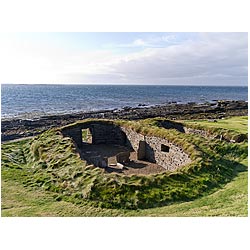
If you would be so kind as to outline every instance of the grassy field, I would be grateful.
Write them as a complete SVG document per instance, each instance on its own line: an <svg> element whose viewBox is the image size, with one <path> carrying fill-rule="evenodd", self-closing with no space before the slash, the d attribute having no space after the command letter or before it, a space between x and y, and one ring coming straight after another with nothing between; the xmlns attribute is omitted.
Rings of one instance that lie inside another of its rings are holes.
<svg viewBox="0 0 250 250"><path fill-rule="evenodd" d="M9 165L9 168L2 168L2 216L248 216L248 210L247 206L248 198L248 190L247 157L234 158L238 163L235 167L235 174L232 180L209 194L191 201L174 203L167 206L153 208L132 210L126 209L110 209L93 206L88 202L77 204L70 201L60 199L51 188L40 188L39 183L40 174L36 176L38 185L30 185L29 181L30 175L30 168L20 169L18 164ZM219 121L214 123L203 121L191 121L202 126L215 126L233 130L242 133L247 133L247 117L235 117ZM45 152L38 152L38 147L34 146L33 150L34 154L29 156L35 158L39 154L42 156ZM15 162L15 156L19 154L18 159L22 158L22 152L16 152L16 155L6 155ZM6 153L8 148L13 148L16 143L3 145L2 148ZM69 154L67 142L61 146L62 150L66 150L66 155ZM67 171L74 175L78 175L78 172L69 168ZM57 165L59 159L54 159L53 166ZM20 146L25 145L25 142L18 142ZM246 146L247 142L243 142L241 147ZM43 167L44 162L38 162ZM4 156L2 152L2 160L5 160ZM63 171L60 175L66 175ZM80 163L74 162L75 166Z"/></svg>
<svg viewBox="0 0 250 250"><path fill-rule="evenodd" d="M241 172L233 181L227 184L221 189L205 197L200 198L193 201L180 203L162 207L140 210L107 209L94 207L87 204L85 205L77 205L64 201L55 201L53 193L44 191L37 189L26 188L18 182L2 180L2 216L86 216L170 216L174 217L181 216L247 216L247 208L248 196L247 189L248 185L247 183L248 179L247 172Z"/></svg>
<svg viewBox="0 0 250 250"><path fill-rule="evenodd" d="M247 133L248 131L248 117L232 117L229 119L224 119L216 120L216 122L204 120L203 121L199 120L188 120L184 122L187 124L195 124L210 127L217 128L221 128L233 130L240 133Z"/></svg>

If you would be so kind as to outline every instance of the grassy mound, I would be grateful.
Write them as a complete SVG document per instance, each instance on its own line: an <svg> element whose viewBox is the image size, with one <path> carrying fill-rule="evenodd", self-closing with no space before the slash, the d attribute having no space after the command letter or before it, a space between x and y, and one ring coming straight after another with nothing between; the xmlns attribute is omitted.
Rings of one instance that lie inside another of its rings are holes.
<svg viewBox="0 0 250 250"><path fill-rule="evenodd" d="M116 121L116 125L128 126L136 131L146 135L152 135L165 138L182 147L184 151L190 155L192 163L173 173L169 172L148 176L123 176L115 174L106 174L100 169L92 166L88 166L81 160L71 139L63 137L59 129L52 129L29 141L24 141L2 145L2 177L15 179L22 182L24 186L39 188L53 192L56 200L63 200L72 202L77 204L89 202L93 205L108 208L126 208L130 209L145 208L161 206L175 202L192 200L198 197L203 196L230 181L236 174L235 168L240 168L239 161L247 157L247 142L231 143L215 139L211 140L192 134L184 134L172 129L167 130L163 128L159 127L156 119L150 119L138 122ZM237 131L233 131L233 135L237 135ZM232 131L225 131L231 135ZM203 129L211 129L204 126ZM218 129L214 132L219 133Z"/></svg>
<svg viewBox="0 0 250 250"><path fill-rule="evenodd" d="M184 126L192 128L202 130L206 130L209 134L216 135L214 136L222 135L224 139L228 141L232 140L238 142L240 142L247 141L248 137L248 117L233 117L229 120L227 119L217 120L211 122L206 120L200 121L202 120L197 120L185 121L183 124Z"/></svg>

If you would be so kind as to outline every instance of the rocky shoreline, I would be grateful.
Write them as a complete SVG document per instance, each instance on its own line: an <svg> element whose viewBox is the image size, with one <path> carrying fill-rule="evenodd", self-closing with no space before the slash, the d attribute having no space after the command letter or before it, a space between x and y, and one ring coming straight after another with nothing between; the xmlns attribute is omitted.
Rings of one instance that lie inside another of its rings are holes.
<svg viewBox="0 0 250 250"><path fill-rule="evenodd" d="M131 107L125 107L121 109L105 110L89 112L85 112L74 114L56 115L44 116L34 119L19 119L1 120L1 140L2 142L30 136L33 136L41 133L49 128L63 126L74 122L80 120L91 118L119 119L134 120L158 117L164 117L168 119L219 119L230 116L235 116L248 115L248 102L244 101L235 101L219 100L212 103L206 103L202 104L192 103L183 104L171 103L149 107L140 106L135 108Z"/></svg>

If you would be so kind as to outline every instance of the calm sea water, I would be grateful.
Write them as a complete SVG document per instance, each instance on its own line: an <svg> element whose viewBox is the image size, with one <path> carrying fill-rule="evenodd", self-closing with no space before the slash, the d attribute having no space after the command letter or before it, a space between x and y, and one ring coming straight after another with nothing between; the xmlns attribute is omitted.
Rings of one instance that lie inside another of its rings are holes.
<svg viewBox="0 0 250 250"><path fill-rule="evenodd" d="M192 102L203 103L208 101L224 99L231 100L247 100L248 87L219 87L197 86L159 86L152 85L148 86L108 85L25 85L1 84L1 118L22 117L31 118L51 114L73 113L83 111L89 111L109 109L120 108L127 106L135 107L141 104L151 105L162 104L169 102L176 102L183 103Z"/></svg>

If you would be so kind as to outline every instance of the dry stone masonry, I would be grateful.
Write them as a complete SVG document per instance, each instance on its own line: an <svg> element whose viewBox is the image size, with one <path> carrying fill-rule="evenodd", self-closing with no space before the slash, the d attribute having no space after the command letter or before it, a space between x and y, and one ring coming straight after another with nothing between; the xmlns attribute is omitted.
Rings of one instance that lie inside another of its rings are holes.
<svg viewBox="0 0 250 250"><path fill-rule="evenodd" d="M108 124L99 122L95 122L91 123L88 123L78 124L71 126L68 127L62 130L63 134L72 138L80 149L82 146L82 130L87 128L89 129L91 134L92 134L92 144L96 145L101 144L106 144L123 145L125 144L126 136L121 130L120 127L116 126L112 124Z"/></svg>
<svg viewBox="0 0 250 250"><path fill-rule="evenodd" d="M178 146L165 139L154 136L147 136L136 132L130 128L117 126L117 125L103 121L92 121L94 122L81 123L66 127L62 131L63 135L71 137L75 142L79 149L83 149L82 133L82 129L88 129L92 135L92 145L107 145L111 145L114 147L122 146L127 150L115 154L115 161L118 163L126 163L130 160L141 160L156 164L170 171L173 171L191 162L191 160L187 154ZM106 157L100 154L101 155L89 155L90 162L95 165L101 167L107 167L111 161L114 162L114 157ZM131 156L135 156L135 159Z"/></svg>
<svg viewBox="0 0 250 250"><path fill-rule="evenodd" d="M187 164L191 163L191 159L189 157L181 148L173 144L169 141L158 137L150 136L145 136L141 134L137 133L131 129L125 128L121 128L125 133L129 142L132 146L136 153L137 151L137 156L139 160L144 158L150 162L156 163L161 166L168 170L173 171Z"/></svg>

